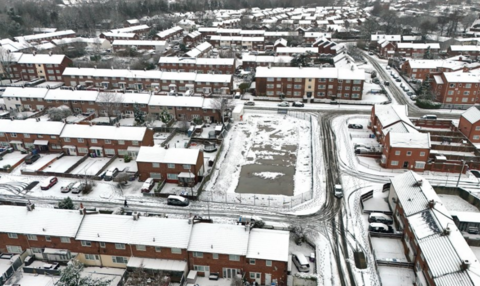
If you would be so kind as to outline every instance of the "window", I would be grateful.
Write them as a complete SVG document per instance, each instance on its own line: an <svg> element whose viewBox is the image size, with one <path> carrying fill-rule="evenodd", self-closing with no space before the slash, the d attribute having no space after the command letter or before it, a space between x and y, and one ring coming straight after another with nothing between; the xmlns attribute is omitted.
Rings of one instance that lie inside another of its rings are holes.
<svg viewBox="0 0 480 286"><path fill-rule="evenodd" d="M421 157L425 156L425 152L420 152L420 156L423 156Z"/></svg>
<svg viewBox="0 0 480 286"><path fill-rule="evenodd" d="M37 236L35 235L27 234L27 239L29 240L36 241L37 240Z"/></svg>
<svg viewBox="0 0 480 286"><path fill-rule="evenodd" d="M238 255L229 255L229 260L232 261L240 261L240 256Z"/></svg>
<svg viewBox="0 0 480 286"><path fill-rule="evenodd" d="M178 179L178 175L176 174L167 174L167 179L172 180L176 180Z"/></svg>
<svg viewBox="0 0 480 286"><path fill-rule="evenodd" d="M135 146L139 145L139 141L132 141L132 145L137 145Z"/></svg>
<svg viewBox="0 0 480 286"><path fill-rule="evenodd" d="M115 155L115 149L105 149L106 156L107 155Z"/></svg>
<svg viewBox="0 0 480 286"><path fill-rule="evenodd" d="M249 275L250 275L250 279L262 278L261 277L261 273L255 272L250 272Z"/></svg>
<svg viewBox="0 0 480 286"><path fill-rule="evenodd" d="M193 252L193 257L199 258L203 258L203 253L201 252Z"/></svg>
<svg viewBox="0 0 480 286"><path fill-rule="evenodd" d="M70 138L63 138L64 142L70 142Z"/></svg>
<svg viewBox="0 0 480 286"><path fill-rule="evenodd" d="M463 95L467 96L471 93L468 91L464 91L464 94Z"/></svg>
<svg viewBox="0 0 480 286"><path fill-rule="evenodd" d="M480 126L476 126L475 129L477 131L479 131L480 130Z"/></svg>
<svg viewBox="0 0 480 286"><path fill-rule="evenodd" d="M97 143L98 142L97 139L91 139L91 143Z"/></svg>
<svg viewBox="0 0 480 286"><path fill-rule="evenodd" d="M91 241L81 241L81 245L84 247L91 247Z"/></svg>
<svg viewBox="0 0 480 286"><path fill-rule="evenodd" d="M100 247L102 248L106 248L106 243L104 242L100 242Z"/></svg>
<svg viewBox="0 0 480 286"><path fill-rule="evenodd" d="M84 139L80 138L77 139L78 143L84 143Z"/></svg>
<svg viewBox="0 0 480 286"><path fill-rule="evenodd" d="M125 249L125 244L116 243L115 246L115 248L121 250Z"/></svg>
<svg viewBox="0 0 480 286"><path fill-rule="evenodd" d="M136 250L139 251L146 251L146 246L144 245L136 245Z"/></svg>
<svg viewBox="0 0 480 286"><path fill-rule="evenodd" d="M17 134L15 133L10 133L10 136L13 137L17 137Z"/></svg>
<svg viewBox="0 0 480 286"><path fill-rule="evenodd" d="M424 169L425 167L425 162L422 162L419 161L415 162L415 168L418 169Z"/></svg>
<svg viewBox="0 0 480 286"><path fill-rule="evenodd" d="M471 88L471 84L465 84L465 88Z"/></svg>
<svg viewBox="0 0 480 286"><path fill-rule="evenodd" d="M26 138L30 138L30 134L25 133L24 136Z"/></svg>
<svg viewBox="0 0 480 286"><path fill-rule="evenodd" d="M213 253L212 256L213 259L219 259L219 257L218 253Z"/></svg>
<svg viewBox="0 0 480 286"><path fill-rule="evenodd" d="M61 244L62 243L70 243L70 238L68 237L60 237Z"/></svg>
<svg viewBox="0 0 480 286"><path fill-rule="evenodd" d="M152 167L155 168L159 168L160 166L160 164L158 163L152 163Z"/></svg>
<svg viewBox="0 0 480 286"><path fill-rule="evenodd" d="M41 254L42 252L42 248L32 247L31 249L33 253L37 254Z"/></svg>
<svg viewBox="0 0 480 286"><path fill-rule="evenodd" d="M274 78L269 77L268 79L267 77L267 81L272 82L274 81Z"/></svg>
<svg viewBox="0 0 480 286"><path fill-rule="evenodd" d="M174 254L181 254L182 252L183 251L179 248L171 248L171 253Z"/></svg>
<svg viewBox="0 0 480 286"><path fill-rule="evenodd" d="M249 259L249 264L251 265L255 265L256 261L255 259Z"/></svg>
<svg viewBox="0 0 480 286"><path fill-rule="evenodd" d="M474 135L473 138L474 140L478 140L480 137L479 135Z"/></svg>
<svg viewBox="0 0 480 286"><path fill-rule="evenodd" d="M7 252L10 253L22 253L22 248L19 246L14 246L9 245L5 246L7 247Z"/></svg>
<svg viewBox="0 0 480 286"><path fill-rule="evenodd" d="M161 252L161 247L155 247L155 252Z"/></svg>
<svg viewBox="0 0 480 286"><path fill-rule="evenodd" d="M8 233L8 237L12 239L17 239L18 237L19 236L15 233Z"/></svg>
<svg viewBox="0 0 480 286"><path fill-rule="evenodd" d="M49 241L50 242L51 241L51 237L49 236L45 236L45 241Z"/></svg>
<svg viewBox="0 0 480 286"><path fill-rule="evenodd" d="M401 154L401 151L395 151L395 155L398 156Z"/></svg>
<svg viewBox="0 0 480 286"><path fill-rule="evenodd" d="M407 151L406 154L407 156L411 156L412 154L412 152L411 151Z"/></svg>
<svg viewBox="0 0 480 286"><path fill-rule="evenodd" d="M194 270L201 272L209 272L210 270L209 271L209 266L206 266L194 265Z"/></svg>
<svg viewBox="0 0 480 286"><path fill-rule="evenodd" d="M266 265L267 267L271 267L272 265L272 261L270 260L266 260Z"/></svg>
<svg viewBox="0 0 480 286"><path fill-rule="evenodd" d="M125 141L123 140L118 140L118 144L120 145L124 145L125 143Z"/></svg>
<svg viewBox="0 0 480 286"><path fill-rule="evenodd" d="M191 166L192 165L186 164L184 164L183 167L185 170L190 170Z"/></svg>
<svg viewBox="0 0 480 286"><path fill-rule="evenodd" d="M161 179L161 173L157 173L151 172L150 175L151 178L156 179Z"/></svg>
<svg viewBox="0 0 480 286"><path fill-rule="evenodd" d="M85 254L85 259L88 260L99 260L99 255L87 254Z"/></svg>
<svg viewBox="0 0 480 286"><path fill-rule="evenodd" d="M394 166L398 166L398 161L391 161L391 165Z"/></svg>
<svg viewBox="0 0 480 286"><path fill-rule="evenodd" d="M168 168L173 169L175 168L175 164L168 163L167 166Z"/></svg>
<svg viewBox="0 0 480 286"><path fill-rule="evenodd" d="M106 144L111 144L111 140L107 140L106 138L105 143Z"/></svg>
<svg viewBox="0 0 480 286"><path fill-rule="evenodd" d="M124 264L128 263L128 262L127 258L119 256L112 256L112 262L115 263L120 264Z"/></svg>

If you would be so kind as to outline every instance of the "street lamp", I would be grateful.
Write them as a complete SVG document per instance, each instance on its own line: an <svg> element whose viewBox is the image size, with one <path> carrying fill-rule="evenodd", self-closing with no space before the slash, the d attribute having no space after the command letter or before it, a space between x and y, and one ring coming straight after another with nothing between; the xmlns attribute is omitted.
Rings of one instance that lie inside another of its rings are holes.
<svg viewBox="0 0 480 286"><path fill-rule="evenodd" d="M456 186L457 189L459 184L461 176L462 175L465 164L465 160L462 160L462 167L460 171Z"/></svg>

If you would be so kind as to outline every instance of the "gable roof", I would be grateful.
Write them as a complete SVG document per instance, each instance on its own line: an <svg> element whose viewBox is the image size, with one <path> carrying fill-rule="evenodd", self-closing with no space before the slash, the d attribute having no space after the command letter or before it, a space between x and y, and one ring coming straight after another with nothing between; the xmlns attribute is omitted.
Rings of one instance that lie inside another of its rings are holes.
<svg viewBox="0 0 480 286"><path fill-rule="evenodd" d="M268 230L255 228L250 231L249 243L248 245L247 258L270 260L279 261L283 261L287 262L289 253L289 232L285 231L273 230Z"/></svg>
<svg viewBox="0 0 480 286"><path fill-rule="evenodd" d="M474 106L472 106L465 112L460 116L464 118L472 124L477 122L480 121L480 110L478 110L478 108Z"/></svg>
<svg viewBox="0 0 480 286"><path fill-rule="evenodd" d="M249 237L249 232L244 226L224 224L215 224L199 223L194 225L188 249L188 251L212 253L237 255L244 256L247 254L247 249Z"/></svg>
<svg viewBox="0 0 480 286"><path fill-rule="evenodd" d="M138 153L136 160L138 162L157 163L161 163L184 164L195 165L197 161L200 151L199 149L167 148L169 149L162 148L158 146L141 146Z"/></svg>

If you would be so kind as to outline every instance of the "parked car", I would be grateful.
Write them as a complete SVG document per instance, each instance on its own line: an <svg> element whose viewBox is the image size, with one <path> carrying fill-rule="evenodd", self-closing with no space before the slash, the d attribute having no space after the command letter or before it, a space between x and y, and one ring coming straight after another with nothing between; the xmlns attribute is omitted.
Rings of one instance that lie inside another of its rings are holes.
<svg viewBox="0 0 480 286"><path fill-rule="evenodd" d="M388 233L393 233L394 231L393 227L392 226L381 223L370 223L369 226L369 231L373 232Z"/></svg>
<svg viewBox="0 0 480 286"><path fill-rule="evenodd" d="M390 70L391 68L388 64L386 67L387 70Z"/></svg>
<svg viewBox="0 0 480 286"><path fill-rule="evenodd" d="M118 168L112 168L108 170L105 174L104 179L105 181L109 181L113 180L113 179L117 174L119 172Z"/></svg>
<svg viewBox="0 0 480 286"><path fill-rule="evenodd" d="M289 107L290 106L288 102L284 101L280 103L277 105L280 107Z"/></svg>
<svg viewBox="0 0 480 286"><path fill-rule="evenodd" d="M334 105L338 105L339 103L337 101L333 100L329 102L331 103L329 104Z"/></svg>
<svg viewBox="0 0 480 286"><path fill-rule="evenodd" d="M294 252L293 254L292 252L292 258L293 262L297 268L299 272L309 272L310 270L310 265L307 259L304 254L298 252Z"/></svg>
<svg viewBox="0 0 480 286"><path fill-rule="evenodd" d="M374 55L374 53L372 52L367 53L370 55Z"/></svg>
<svg viewBox="0 0 480 286"><path fill-rule="evenodd" d="M292 107L304 107L304 103L300 102L294 102L292 105Z"/></svg>
<svg viewBox="0 0 480 286"><path fill-rule="evenodd" d="M25 266L28 266L33 263L33 260L34 262L36 258L35 255L30 255L26 257L24 261Z"/></svg>
<svg viewBox="0 0 480 286"><path fill-rule="evenodd" d="M470 170L470 171L476 178L480 178L480 171L476 170Z"/></svg>
<svg viewBox="0 0 480 286"><path fill-rule="evenodd" d="M371 223L376 223L374 222L386 224L388 225L393 224L393 222L392 217L382 213L377 213L373 212L371 213L370 214L368 220Z"/></svg>
<svg viewBox="0 0 480 286"><path fill-rule="evenodd" d="M343 190L341 185L339 184L337 184L335 185L334 196L338 198L342 198L343 196Z"/></svg>
<svg viewBox="0 0 480 286"><path fill-rule="evenodd" d="M247 101L249 102L245 102L244 105L247 106L255 106L255 102L253 101Z"/></svg>
<svg viewBox="0 0 480 286"><path fill-rule="evenodd" d="M73 183L69 183L68 185L64 186L61 187L61 191L62 193L66 193L70 192L75 184L75 182L71 182Z"/></svg>
<svg viewBox="0 0 480 286"><path fill-rule="evenodd" d="M38 154L32 154L25 157L25 163L28 164L32 164L37 161L40 157L40 155Z"/></svg>
<svg viewBox="0 0 480 286"><path fill-rule="evenodd" d="M241 93L240 92L236 92L234 98L236 99L240 99L241 97Z"/></svg>
<svg viewBox="0 0 480 286"><path fill-rule="evenodd" d="M355 154L361 154L370 153L373 151L370 149L368 149L364 147L357 147L359 148L355 148Z"/></svg>
<svg viewBox="0 0 480 286"><path fill-rule="evenodd" d="M407 95L410 97L416 94L410 91L406 93L408 94Z"/></svg>
<svg viewBox="0 0 480 286"><path fill-rule="evenodd" d="M437 118L437 116L435 115L425 115L421 117L421 119L428 120L436 120Z"/></svg>
<svg viewBox="0 0 480 286"><path fill-rule="evenodd" d="M401 79L400 78L396 78L395 81L397 82L401 82Z"/></svg>
<svg viewBox="0 0 480 286"><path fill-rule="evenodd" d="M84 191L86 187L86 184L83 182L76 182L72 188L72 193L74 194L78 194Z"/></svg>
<svg viewBox="0 0 480 286"><path fill-rule="evenodd" d="M358 143L357 142L354 146L354 149L361 148L359 147L365 148L370 150L372 149L371 147L364 144Z"/></svg>
<svg viewBox="0 0 480 286"><path fill-rule="evenodd" d="M353 129L363 129L363 126L360 124L348 124L348 128Z"/></svg>
<svg viewBox="0 0 480 286"><path fill-rule="evenodd" d="M389 81L384 81L384 85L387 86L391 85L390 84Z"/></svg>
<svg viewBox="0 0 480 286"><path fill-rule="evenodd" d="M40 186L41 188L41 190L47 190L49 189L57 183L58 181L57 177L49 177L43 181Z"/></svg>
<svg viewBox="0 0 480 286"><path fill-rule="evenodd" d="M150 191L153 187L155 183L153 178L148 178L144 183L142 186L141 191L142 193L146 193L150 192Z"/></svg>
<svg viewBox="0 0 480 286"><path fill-rule="evenodd" d="M180 196L174 195L169 195L167 199L167 204L169 205L184 206L188 206L189 204L189 200L186 198Z"/></svg>

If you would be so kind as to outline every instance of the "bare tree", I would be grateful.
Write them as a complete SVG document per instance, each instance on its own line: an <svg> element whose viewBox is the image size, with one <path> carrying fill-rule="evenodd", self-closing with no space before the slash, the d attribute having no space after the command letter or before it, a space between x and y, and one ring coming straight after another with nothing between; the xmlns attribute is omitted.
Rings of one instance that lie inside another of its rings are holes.
<svg viewBox="0 0 480 286"><path fill-rule="evenodd" d="M130 273L128 278L124 286L138 286L159 285L169 285L170 277L166 275L161 271L146 271L143 264Z"/></svg>
<svg viewBox="0 0 480 286"><path fill-rule="evenodd" d="M15 58L13 54L8 50L0 48L0 75L2 75L2 78L10 79L10 83L12 83L12 72L11 65L14 64Z"/></svg>
<svg viewBox="0 0 480 286"><path fill-rule="evenodd" d="M214 98L212 101L211 106L219 116L223 126L225 127L225 119L227 112L231 110L234 106L233 101L231 98L221 97L217 98Z"/></svg>
<svg viewBox="0 0 480 286"><path fill-rule="evenodd" d="M476 19L478 19L477 15L470 13L466 15L461 19L461 21L463 28L463 32L466 33L467 29L473 24Z"/></svg>
<svg viewBox="0 0 480 286"><path fill-rule="evenodd" d="M102 106L102 110L109 119L109 123L113 125L113 119L111 119L121 114L122 110L123 94L114 92L102 92L99 96L97 102Z"/></svg>
<svg viewBox="0 0 480 286"><path fill-rule="evenodd" d="M69 107L65 105L61 105L63 106L49 108L48 111L48 116L51 121L61 121L69 116L73 115L73 113Z"/></svg>

